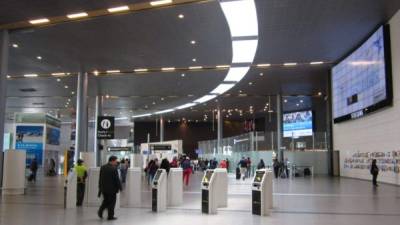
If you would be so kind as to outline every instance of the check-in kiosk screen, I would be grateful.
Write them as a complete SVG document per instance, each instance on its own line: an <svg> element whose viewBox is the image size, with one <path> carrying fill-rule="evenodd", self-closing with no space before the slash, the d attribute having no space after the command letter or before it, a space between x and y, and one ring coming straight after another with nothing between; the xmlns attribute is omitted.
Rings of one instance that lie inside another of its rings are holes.
<svg viewBox="0 0 400 225"><path fill-rule="evenodd" d="M203 176L203 181L201 182L205 183L209 183L211 179L212 175L214 171L206 171L206 173L204 177Z"/></svg>
<svg viewBox="0 0 400 225"><path fill-rule="evenodd" d="M254 182L261 183L262 180L265 173L265 171L256 171L256 176L255 174Z"/></svg>
<svg viewBox="0 0 400 225"><path fill-rule="evenodd" d="M162 171L163 170L157 170L157 172L156 173L153 181L157 182L159 179L161 175Z"/></svg>

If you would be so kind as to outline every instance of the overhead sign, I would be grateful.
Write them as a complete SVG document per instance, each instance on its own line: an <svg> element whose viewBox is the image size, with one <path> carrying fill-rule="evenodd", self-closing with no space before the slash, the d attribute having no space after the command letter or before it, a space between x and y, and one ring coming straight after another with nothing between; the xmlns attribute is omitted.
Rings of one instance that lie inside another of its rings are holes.
<svg viewBox="0 0 400 225"><path fill-rule="evenodd" d="M100 139L114 139L114 123L115 125L114 117L106 116L99 116L97 120L97 138Z"/></svg>
<svg viewBox="0 0 400 225"><path fill-rule="evenodd" d="M155 145L150 145L150 149L154 151L167 151L172 149L172 146L170 145L165 145L157 144L153 144Z"/></svg>
<svg viewBox="0 0 400 225"><path fill-rule="evenodd" d="M132 148L130 147L110 147L109 146L108 151L130 151L128 152L132 151Z"/></svg>

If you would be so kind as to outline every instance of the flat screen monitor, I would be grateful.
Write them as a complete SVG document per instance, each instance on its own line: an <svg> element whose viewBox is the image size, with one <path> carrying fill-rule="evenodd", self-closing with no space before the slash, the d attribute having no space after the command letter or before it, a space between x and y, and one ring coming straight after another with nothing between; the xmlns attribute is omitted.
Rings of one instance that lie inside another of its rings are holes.
<svg viewBox="0 0 400 225"><path fill-rule="evenodd" d="M157 171L154 177L153 182L158 182L159 179L162 173L162 170L157 170Z"/></svg>
<svg viewBox="0 0 400 225"><path fill-rule="evenodd" d="M332 68L332 94L333 118L335 123L341 122L352 119L358 118L375 111L381 108L392 104L392 81L391 68L390 45L390 37L389 26L385 25L380 27L364 42L358 48Z"/></svg>
<svg viewBox="0 0 400 225"><path fill-rule="evenodd" d="M256 174L254 180L255 183L259 183L261 182L263 177L265 173L265 171L256 171Z"/></svg>
<svg viewBox="0 0 400 225"><path fill-rule="evenodd" d="M203 181L201 182L205 183L209 183L211 179L212 175L214 171L210 170L207 170L204 177L203 176Z"/></svg>
<svg viewBox="0 0 400 225"><path fill-rule="evenodd" d="M283 136L286 137L291 137L312 136L313 134L313 114L311 110L307 110L309 111L304 111L285 113L283 115Z"/></svg>

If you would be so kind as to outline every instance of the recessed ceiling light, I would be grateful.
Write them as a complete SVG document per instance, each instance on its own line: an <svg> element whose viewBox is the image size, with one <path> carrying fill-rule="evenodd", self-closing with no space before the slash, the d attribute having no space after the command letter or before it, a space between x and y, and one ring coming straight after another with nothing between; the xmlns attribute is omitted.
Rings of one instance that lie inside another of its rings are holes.
<svg viewBox="0 0 400 225"><path fill-rule="evenodd" d="M162 96L161 101L164 101L164 98Z"/></svg>
<svg viewBox="0 0 400 225"><path fill-rule="evenodd" d="M68 85L65 85L64 88L67 89L69 88Z"/></svg>
<svg viewBox="0 0 400 225"><path fill-rule="evenodd" d="M50 22L50 20L46 18L41 18L39 19L31 20L28 22L34 25L38 24L42 24Z"/></svg>
<svg viewBox="0 0 400 225"><path fill-rule="evenodd" d="M175 69L175 67L166 67L164 68L160 69L163 71L174 71Z"/></svg>
<svg viewBox="0 0 400 225"><path fill-rule="evenodd" d="M201 69L204 67L200 66L192 66L188 68L191 70Z"/></svg>
<svg viewBox="0 0 400 225"><path fill-rule="evenodd" d="M126 11L130 9L129 6L117 6L119 7L115 7L107 9L109 11L107 12L114 13L119 12Z"/></svg>
<svg viewBox="0 0 400 225"><path fill-rule="evenodd" d="M269 67L272 65L270 64L258 64L257 67Z"/></svg>
<svg viewBox="0 0 400 225"><path fill-rule="evenodd" d="M251 82L249 82L250 87L252 85L254 84Z"/></svg>
<svg viewBox="0 0 400 225"><path fill-rule="evenodd" d="M313 62L310 62L310 65L320 65L324 63L323 61L317 61Z"/></svg>
<svg viewBox="0 0 400 225"><path fill-rule="evenodd" d="M39 60L41 60L43 58L40 56L35 57Z"/></svg>
<svg viewBox="0 0 400 225"><path fill-rule="evenodd" d="M322 92L318 92L318 96L321 96L322 94Z"/></svg>
<svg viewBox="0 0 400 225"><path fill-rule="evenodd" d="M78 12L80 13L69 14L66 16L70 19L74 19L86 17L89 15L85 12Z"/></svg>
<svg viewBox="0 0 400 225"><path fill-rule="evenodd" d="M190 42L192 45L196 44L196 42L197 41L193 40Z"/></svg>
<svg viewBox="0 0 400 225"><path fill-rule="evenodd" d="M60 82L62 80L59 78L57 78L57 82Z"/></svg>
<svg viewBox="0 0 400 225"><path fill-rule="evenodd" d="M298 102L296 105L297 106L299 106Z"/></svg>
<svg viewBox="0 0 400 225"><path fill-rule="evenodd" d="M134 69L134 72L148 72L148 69L146 68L137 68L139 69Z"/></svg>
<svg viewBox="0 0 400 225"><path fill-rule="evenodd" d="M262 76L265 74L261 73L258 75Z"/></svg>
<svg viewBox="0 0 400 225"><path fill-rule="evenodd" d="M100 75L99 74L99 71L95 70L94 72L93 70L93 74L96 76Z"/></svg>
<svg viewBox="0 0 400 225"><path fill-rule="evenodd" d="M73 91L70 93L73 95L76 93Z"/></svg>
<svg viewBox="0 0 400 225"><path fill-rule="evenodd" d="M120 73L120 70L107 70L106 73Z"/></svg>
<svg viewBox="0 0 400 225"><path fill-rule="evenodd" d="M110 95L107 94L105 97L108 99L109 97L110 99Z"/></svg>
<svg viewBox="0 0 400 225"><path fill-rule="evenodd" d="M298 64L294 62L288 62L290 63L285 63L282 65L287 66L295 66Z"/></svg>
<svg viewBox="0 0 400 225"><path fill-rule="evenodd" d="M284 102L287 103L289 101L286 99L284 99Z"/></svg>
<svg viewBox="0 0 400 225"><path fill-rule="evenodd" d="M9 75L7 75L8 80L10 78L12 77Z"/></svg>
<svg viewBox="0 0 400 225"><path fill-rule="evenodd" d="M152 6L157 6L161 5L168 4L172 3L172 0L159 0L157 1L151 1L150 4Z"/></svg>
<svg viewBox="0 0 400 225"><path fill-rule="evenodd" d="M178 18L183 19L184 17L184 15L182 14L180 14L179 13Z"/></svg>
<svg viewBox="0 0 400 225"><path fill-rule="evenodd" d="M13 45L12 43L12 47L17 48L19 47L18 44L14 43Z"/></svg>
<svg viewBox="0 0 400 225"><path fill-rule="evenodd" d="M29 78L38 77L38 74L26 74L23 76Z"/></svg>
<svg viewBox="0 0 400 225"><path fill-rule="evenodd" d="M182 72L181 77L185 77L185 74L183 73Z"/></svg>
<svg viewBox="0 0 400 225"><path fill-rule="evenodd" d="M228 68L231 66L229 65L217 65L216 68Z"/></svg>
<svg viewBox="0 0 400 225"><path fill-rule="evenodd" d="M195 62L198 60L195 58L193 58L192 61Z"/></svg>
<svg viewBox="0 0 400 225"><path fill-rule="evenodd" d="M65 76L66 74L62 72L57 72L59 73L53 73L50 75L55 76Z"/></svg>

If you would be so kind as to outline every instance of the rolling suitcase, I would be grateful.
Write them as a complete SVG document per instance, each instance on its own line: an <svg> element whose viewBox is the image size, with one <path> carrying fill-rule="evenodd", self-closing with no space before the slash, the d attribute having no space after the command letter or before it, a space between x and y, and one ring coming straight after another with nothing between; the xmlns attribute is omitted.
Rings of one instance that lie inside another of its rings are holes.
<svg viewBox="0 0 400 225"><path fill-rule="evenodd" d="M241 176L240 170L237 166L236 171L236 180L240 180Z"/></svg>

